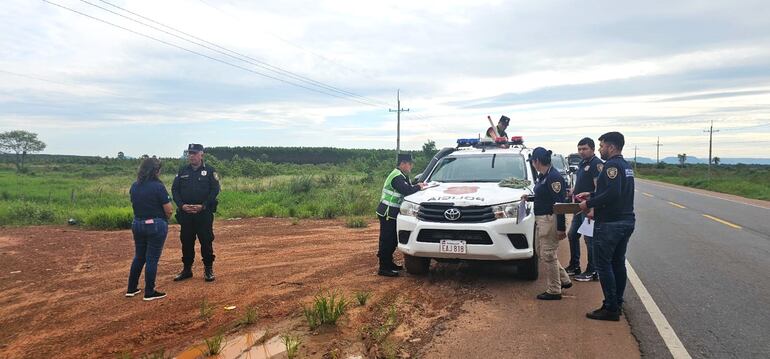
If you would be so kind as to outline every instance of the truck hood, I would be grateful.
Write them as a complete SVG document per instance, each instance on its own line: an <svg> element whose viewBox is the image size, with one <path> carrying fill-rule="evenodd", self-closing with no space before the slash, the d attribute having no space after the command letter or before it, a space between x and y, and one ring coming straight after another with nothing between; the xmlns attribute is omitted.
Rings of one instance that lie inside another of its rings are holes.
<svg viewBox="0 0 770 359"><path fill-rule="evenodd" d="M516 189L505 187L501 187L496 183L438 183L437 186L426 189L405 197L406 201L420 204L423 203L452 203L456 206L479 206L494 205L509 202L519 201L523 194L532 194L531 187L523 189Z"/></svg>

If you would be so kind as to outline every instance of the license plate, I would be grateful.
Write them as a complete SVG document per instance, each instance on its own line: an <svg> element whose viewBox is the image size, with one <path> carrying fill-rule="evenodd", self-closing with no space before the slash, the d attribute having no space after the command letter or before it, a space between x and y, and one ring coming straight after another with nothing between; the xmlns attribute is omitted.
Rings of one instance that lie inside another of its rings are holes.
<svg viewBox="0 0 770 359"><path fill-rule="evenodd" d="M460 240L440 240L440 253L461 254L466 254L466 241Z"/></svg>

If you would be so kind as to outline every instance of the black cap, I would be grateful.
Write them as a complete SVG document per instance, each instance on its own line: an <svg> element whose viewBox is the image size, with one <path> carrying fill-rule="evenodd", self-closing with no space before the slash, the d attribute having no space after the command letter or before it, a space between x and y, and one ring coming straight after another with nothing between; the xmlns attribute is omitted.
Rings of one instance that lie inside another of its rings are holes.
<svg viewBox="0 0 770 359"><path fill-rule="evenodd" d="M504 123L506 125L508 125L510 121L510 117L509 119L508 117L503 115L500 119L499 122Z"/></svg>
<svg viewBox="0 0 770 359"><path fill-rule="evenodd" d="M189 144L188 147L187 151L190 152L202 152L204 151L204 147L200 144Z"/></svg>
<svg viewBox="0 0 770 359"><path fill-rule="evenodd" d="M403 162L408 162L412 163L414 162L411 154L407 153L403 153L405 154L398 154L398 164L402 163Z"/></svg>
<svg viewBox="0 0 770 359"><path fill-rule="evenodd" d="M553 152L542 147L537 147L532 151L531 156L532 159L536 159L541 162L545 162L546 159L550 159L552 153Z"/></svg>

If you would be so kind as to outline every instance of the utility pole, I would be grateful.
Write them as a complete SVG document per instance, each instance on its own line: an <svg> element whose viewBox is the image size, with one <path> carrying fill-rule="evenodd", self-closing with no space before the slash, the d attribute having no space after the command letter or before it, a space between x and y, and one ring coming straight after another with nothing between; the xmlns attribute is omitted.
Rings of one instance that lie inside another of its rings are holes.
<svg viewBox="0 0 770 359"><path fill-rule="evenodd" d="M636 173L637 161L637 154L638 146L635 146L634 149L634 170Z"/></svg>
<svg viewBox="0 0 770 359"><path fill-rule="evenodd" d="M407 112L410 110L408 109L403 109L400 104L400 90L401 89L397 90L397 109L395 110L389 109L389 112L396 112L397 114L397 145L396 152L397 150L397 155L400 154L400 113L403 112Z"/></svg>
<svg viewBox="0 0 770 359"><path fill-rule="evenodd" d="M656 143L657 150L657 154L656 161L658 165L660 162L659 155L661 143L660 145L660 139L658 136L657 141L657 145Z"/></svg>
<svg viewBox="0 0 770 359"><path fill-rule="evenodd" d="M712 159L712 145L713 133L715 132L719 132L719 130L714 130L713 127L713 121L712 119L710 127L708 130L704 130L704 132L708 132L709 134L709 152L708 167L707 178L709 182L710 180L711 169Z"/></svg>

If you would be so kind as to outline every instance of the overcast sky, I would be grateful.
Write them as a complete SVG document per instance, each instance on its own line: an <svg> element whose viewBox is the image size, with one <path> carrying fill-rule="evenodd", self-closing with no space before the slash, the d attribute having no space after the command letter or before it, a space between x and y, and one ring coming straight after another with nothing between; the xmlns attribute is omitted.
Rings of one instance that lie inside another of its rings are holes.
<svg viewBox="0 0 770 359"><path fill-rule="evenodd" d="M681 153L706 158L708 153L708 123L715 121L714 155L722 157L770 157L770 1L425 1L396 1L86 0L49 0L83 14L79 14L39 0L3 0L0 17L0 131L19 129L36 132L48 146L45 153L115 156L118 150L135 157L145 153L176 157L191 142L212 146L324 146L362 148L395 148L396 125L396 89L401 89L402 107L411 109L402 115L402 149L417 149L430 138L440 147L453 145L457 138L476 137L488 127L487 114L496 120L502 113L512 118L509 134L522 135L529 146L544 146L563 153L574 152L578 139L617 129L626 135L626 157L631 157L636 145L640 156L655 158L657 136L662 143L661 158ZM95 18L126 28L121 30Z"/></svg>

